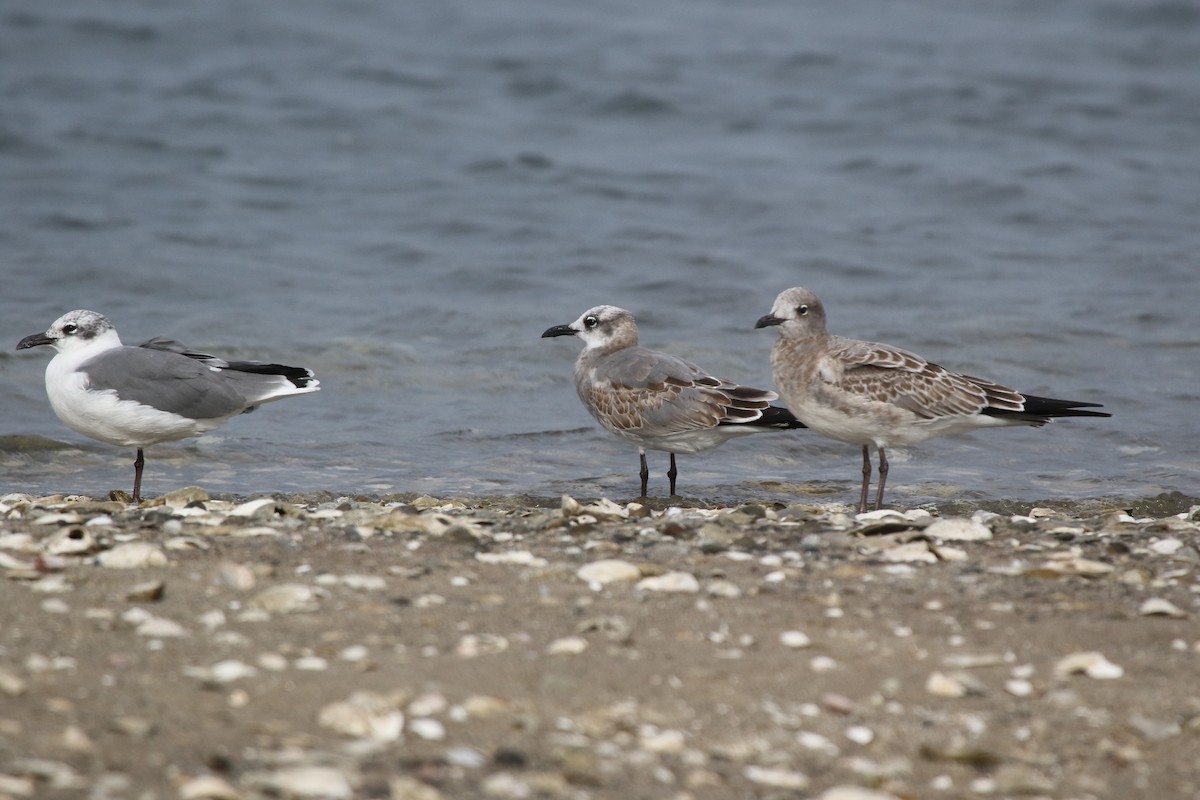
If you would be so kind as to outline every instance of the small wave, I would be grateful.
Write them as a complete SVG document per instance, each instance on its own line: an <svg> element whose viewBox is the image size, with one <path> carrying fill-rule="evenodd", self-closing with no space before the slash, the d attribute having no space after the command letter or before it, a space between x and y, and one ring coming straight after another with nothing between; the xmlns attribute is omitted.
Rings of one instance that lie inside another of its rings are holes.
<svg viewBox="0 0 1200 800"><path fill-rule="evenodd" d="M0 435L0 453L20 453L43 452L76 449L75 445L35 435L17 435Z"/></svg>

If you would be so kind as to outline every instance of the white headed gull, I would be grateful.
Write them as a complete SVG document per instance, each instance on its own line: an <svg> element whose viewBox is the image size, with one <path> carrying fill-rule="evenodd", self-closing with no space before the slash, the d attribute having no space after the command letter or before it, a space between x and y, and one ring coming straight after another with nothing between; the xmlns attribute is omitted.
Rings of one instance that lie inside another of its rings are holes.
<svg viewBox="0 0 1200 800"><path fill-rule="evenodd" d="M309 369L257 362L230 362L202 353L191 352L173 340L156 338L137 347L123 346L115 328L104 316L90 310L76 310L63 315L44 332L27 336L16 345L18 350L49 344L58 351L46 369L46 388L53 411L66 425L84 435L114 445L137 448L133 501L139 502L145 446L163 442L199 435L262 403L291 395L317 391L319 384Z"/></svg>

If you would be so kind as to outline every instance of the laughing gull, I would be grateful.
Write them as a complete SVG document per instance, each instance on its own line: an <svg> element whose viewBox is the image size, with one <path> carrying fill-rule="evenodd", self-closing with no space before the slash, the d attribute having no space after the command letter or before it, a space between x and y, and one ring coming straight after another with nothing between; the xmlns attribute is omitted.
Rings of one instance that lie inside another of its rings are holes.
<svg viewBox="0 0 1200 800"><path fill-rule="evenodd" d="M805 427L785 409L769 405L779 396L773 392L739 385L710 375L681 358L639 347L636 321L629 311L606 304L585 311L573 324L550 327L541 338L574 335L583 340L584 347L575 364L574 373L578 395L592 416L610 433L639 447L640 458L641 497L647 494L648 468L645 454L646 448L670 453L669 479L671 496L676 495L676 453L696 453L713 447L738 434L800 428Z"/></svg>
<svg viewBox="0 0 1200 800"><path fill-rule="evenodd" d="M132 501L139 502L145 446L199 435L262 403L295 394L317 391L319 384L309 369L250 361L229 362L207 354L191 351L173 339L155 338L137 347L123 346L116 330L106 317L90 310L76 310L61 316L46 332L27 336L18 343L17 350L50 344L58 352L46 368L46 388L53 411L67 426L91 438L115 445L137 448Z"/></svg>
<svg viewBox="0 0 1200 800"><path fill-rule="evenodd" d="M933 437L968 432L979 428L1021 425L1041 426L1059 416L1110 417L1108 413L1082 409L1102 407L1096 403L1067 401L1028 395L988 380L953 372L893 346L828 335L822 302L809 290L797 287L780 292L769 314L759 319L755 327L777 326L779 335L771 356L774 380L791 412L813 430L835 440L862 445L863 463L859 512L866 512L871 471L869 445L875 445L879 455L879 482L874 509L881 509L888 468L886 447L911 445Z"/></svg>

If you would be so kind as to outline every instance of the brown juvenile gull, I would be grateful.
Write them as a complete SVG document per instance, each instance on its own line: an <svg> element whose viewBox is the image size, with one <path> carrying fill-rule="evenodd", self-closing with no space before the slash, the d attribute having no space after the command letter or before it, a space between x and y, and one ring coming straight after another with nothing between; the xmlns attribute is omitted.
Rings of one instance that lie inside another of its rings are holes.
<svg viewBox="0 0 1200 800"><path fill-rule="evenodd" d="M46 332L27 336L18 343L17 350L50 344L58 353L47 365L45 383L53 411L67 426L91 438L118 446L137 447L132 501L139 502L145 446L177 440L201 434L265 402L291 395L317 391L319 384L309 369L250 361L231 362L189 350L174 340L155 338L137 347L123 346L114 326L103 316L93 311L77 310L61 316Z"/></svg>
<svg viewBox="0 0 1200 800"><path fill-rule="evenodd" d="M759 319L755 327L777 326L779 335L771 354L774 381L790 411L814 431L843 442L862 445L863 463L859 512L866 512L871 471L869 445L875 445L879 455L879 482L874 509L882 508L888 465L885 452L886 447L911 445L933 437L968 432L979 428L1021 425L1042 426L1053 418L1071 416L1110 417L1108 413L1082 409L1102 407L1096 403L1068 401L1027 395L988 380L953 372L897 347L829 335L822 303L810 290L798 287L780 292L769 314Z"/></svg>
<svg viewBox="0 0 1200 800"><path fill-rule="evenodd" d="M756 432L785 430L805 427L789 411L769 404L779 396L774 392L740 385L709 374L684 359L638 346L638 328L631 312L606 304L587 310L574 323L550 327L541 338L575 335L585 342L574 369L577 392L588 411L608 432L639 447L641 496L647 495L648 469L645 453L647 448L670 453L669 479L671 496L676 495L676 453L696 453L716 446L736 435Z"/></svg>

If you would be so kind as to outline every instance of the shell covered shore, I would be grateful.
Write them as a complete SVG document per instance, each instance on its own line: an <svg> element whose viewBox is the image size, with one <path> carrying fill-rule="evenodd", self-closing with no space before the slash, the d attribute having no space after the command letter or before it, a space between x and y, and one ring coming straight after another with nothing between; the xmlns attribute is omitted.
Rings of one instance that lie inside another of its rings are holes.
<svg viewBox="0 0 1200 800"><path fill-rule="evenodd" d="M281 496L232 499L188 487L136 505L82 497L0 496L0 798L394 798L822 798L829 800L947 797L1200 797L1200 503L1177 494L1134 502L940 507L855 515L838 505L618 503L602 499Z"/></svg>

